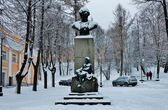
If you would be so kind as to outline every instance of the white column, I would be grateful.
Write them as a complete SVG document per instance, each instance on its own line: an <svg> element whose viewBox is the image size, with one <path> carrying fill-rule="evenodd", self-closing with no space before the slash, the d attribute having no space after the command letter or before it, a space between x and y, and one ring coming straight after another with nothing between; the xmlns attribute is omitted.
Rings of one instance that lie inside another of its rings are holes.
<svg viewBox="0 0 168 110"><path fill-rule="evenodd" d="M8 58L9 58L8 63L8 73L9 77L12 76L12 53L11 49L9 49L9 53Z"/></svg>

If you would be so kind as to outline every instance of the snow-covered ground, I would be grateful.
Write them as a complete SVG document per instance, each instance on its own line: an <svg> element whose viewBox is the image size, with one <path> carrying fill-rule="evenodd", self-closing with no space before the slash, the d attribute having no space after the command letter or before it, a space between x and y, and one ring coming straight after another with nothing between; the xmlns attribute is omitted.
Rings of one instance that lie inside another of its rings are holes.
<svg viewBox="0 0 168 110"><path fill-rule="evenodd" d="M32 86L24 87L22 87L22 94L19 95L15 93L15 87L9 88L3 88L4 97L0 97L0 110L76 110L128 110L168 110L168 74L161 72L160 77L160 81L158 82L153 80L151 81L146 81L142 83L140 81L136 87L112 87L111 82L112 81L105 81L103 82L104 86L101 88L99 88L99 93L103 94L104 97L109 99L111 101L111 105L54 105L54 104L56 100L60 100L65 96L70 93L70 87L64 86L59 86L57 83L55 88L52 88L50 82L48 85L48 89L43 89L43 83L41 82L38 87L38 91L37 92L33 92L32 90ZM113 79L117 76L116 75L112 75L112 79ZM67 77L61 77L62 79L65 78L69 78ZM137 73L135 74L139 76L139 72ZM146 80L145 76L144 79Z"/></svg>

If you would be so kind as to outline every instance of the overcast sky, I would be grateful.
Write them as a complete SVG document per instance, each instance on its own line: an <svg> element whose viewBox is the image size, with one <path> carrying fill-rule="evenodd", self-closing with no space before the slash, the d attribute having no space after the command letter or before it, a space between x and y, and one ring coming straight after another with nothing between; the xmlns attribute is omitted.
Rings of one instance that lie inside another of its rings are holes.
<svg viewBox="0 0 168 110"><path fill-rule="evenodd" d="M133 5L132 0L88 0L90 1L86 6L90 11L91 12L91 16L93 19L95 21L101 26L105 29L107 29L109 26L111 22L113 22L114 15L113 14L114 11L119 3L126 9L130 12L132 17L133 17L133 16L137 11L137 9L135 5Z"/></svg>

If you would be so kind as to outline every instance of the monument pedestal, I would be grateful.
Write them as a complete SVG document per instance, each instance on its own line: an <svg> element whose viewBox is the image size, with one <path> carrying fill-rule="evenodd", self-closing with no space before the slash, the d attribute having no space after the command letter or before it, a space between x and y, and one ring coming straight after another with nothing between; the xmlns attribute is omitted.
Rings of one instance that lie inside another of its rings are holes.
<svg viewBox="0 0 168 110"><path fill-rule="evenodd" d="M74 42L75 40L75 70L76 70L82 67L85 62L85 57L89 57L90 58L90 62L92 65L93 73L94 75L94 54L95 56L94 51L94 40L93 36L89 35L84 35L86 36L79 36L75 37ZM94 77L92 77L92 79L83 78L81 82L80 79L76 76L72 78L71 87L71 92L83 93L86 92L98 92L98 83L96 78Z"/></svg>
<svg viewBox="0 0 168 110"><path fill-rule="evenodd" d="M78 93L93 92L98 92L98 85L97 80L95 77L91 77L93 78L89 80L87 78L85 81L81 82L79 80L77 77L73 77L72 79L71 86L71 92Z"/></svg>
<svg viewBox="0 0 168 110"><path fill-rule="evenodd" d="M95 47L94 43L94 39L93 36L89 35L84 35L86 36L79 36L75 37L74 41L75 43L75 51L74 49L75 53L75 70L76 70L83 66L84 62L85 64L84 59L85 57L89 57L91 62L90 62L92 65L94 71L94 54L95 56L94 51L94 45Z"/></svg>

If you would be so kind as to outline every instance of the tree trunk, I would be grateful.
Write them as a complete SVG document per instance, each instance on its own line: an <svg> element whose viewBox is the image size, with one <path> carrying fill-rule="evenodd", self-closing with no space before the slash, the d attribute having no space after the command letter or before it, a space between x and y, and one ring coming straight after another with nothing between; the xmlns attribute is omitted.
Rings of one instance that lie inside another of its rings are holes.
<svg viewBox="0 0 168 110"><path fill-rule="evenodd" d="M137 71L139 71L139 67L138 62L136 66Z"/></svg>
<svg viewBox="0 0 168 110"><path fill-rule="evenodd" d="M120 43L121 41L120 47L121 45L120 50L120 55L121 63L120 68L121 66L120 71L120 76L124 75L123 74L123 52L124 48L123 44L124 46L123 41L123 31L122 33L123 29L123 25L122 27L123 23L122 25L123 19L121 15L119 18L119 21L120 33L119 33L121 38L120 41L121 39Z"/></svg>
<svg viewBox="0 0 168 110"><path fill-rule="evenodd" d="M33 87L33 91L37 91L37 75L38 69L36 65L34 68L34 74Z"/></svg>
<svg viewBox="0 0 168 110"><path fill-rule="evenodd" d="M157 79L159 79L160 67L160 60L157 56Z"/></svg>
<svg viewBox="0 0 168 110"><path fill-rule="evenodd" d="M40 34L40 47L41 59L42 65L44 76L44 87L46 90L47 86L47 72L45 68L48 66L46 65L44 65L44 56L43 47L43 43L44 39L43 41L44 34L43 30L44 32L44 0L42 0L42 4L41 13L41 21Z"/></svg>
<svg viewBox="0 0 168 110"><path fill-rule="evenodd" d="M168 15L167 15L167 5L166 5L166 0L163 0L163 5L162 5L164 10L164 16L165 16L166 35L167 34L167 38L168 38ZM167 61L165 66L164 71L166 73L168 72L168 65L167 64L168 64L168 57L167 57L167 59L166 58ZM168 56L168 55L167 55Z"/></svg>
<svg viewBox="0 0 168 110"><path fill-rule="evenodd" d="M21 67L18 73L16 74L17 90L16 92L19 94L21 93L21 85L23 78L28 74L28 70L22 77L22 74L26 65L28 58L28 49L29 37L31 33L31 7L32 1L30 0L28 1L27 16L27 23L26 38L24 52L24 59Z"/></svg>
<svg viewBox="0 0 168 110"><path fill-rule="evenodd" d="M168 20L167 9L166 0L163 0L163 6L162 4L163 7L165 19L165 23L166 29L167 39L168 37Z"/></svg>
<svg viewBox="0 0 168 110"><path fill-rule="evenodd" d="M44 88L47 89L47 71L43 69L44 75Z"/></svg>
<svg viewBox="0 0 168 110"><path fill-rule="evenodd" d="M17 84L16 82L17 86L16 84L16 90L17 94L21 94L21 86L23 77L22 79L21 77L18 73L16 76L16 78Z"/></svg>
<svg viewBox="0 0 168 110"><path fill-rule="evenodd" d="M21 85L22 81L18 81L17 79L17 94L21 94Z"/></svg>
<svg viewBox="0 0 168 110"><path fill-rule="evenodd" d="M55 87L55 72L56 72L56 67L54 67L55 64L53 64L53 61L51 60L51 63L50 66L52 66L51 68L50 67L47 68L51 71L51 74L52 74L52 87ZM52 58L51 58L52 59Z"/></svg>
<svg viewBox="0 0 168 110"><path fill-rule="evenodd" d="M111 69L111 64L109 64L108 67L108 75L107 80L110 80L110 75L111 71L110 73Z"/></svg>
<svg viewBox="0 0 168 110"><path fill-rule="evenodd" d="M78 19L77 14L78 9L77 8L77 0L74 0L74 11L75 23ZM76 30L75 32L75 36L78 36L78 32Z"/></svg>
<svg viewBox="0 0 168 110"><path fill-rule="evenodd" d="M167 73L168 71L168 54L166 59L167 61L164 67L164 73Z"/></svg>
<svg viewBox="0 0 168 110"><path fill-rule="evenodd" d="M52 72L52 87L55 87L55 72Z"/></svg>
<svg viewBox="0 0 168 110"><path fill-rule="evenodd" d="M67 77L69 74L69 59L67 59Z"/></svg>
<svg viewBox="0 0 168 110"><path fill-rule="evenodd" d="M145 74L146 74L144 67L141 65L141 69L144 75Z"/></svg>
<svg viewBox="0 0 168 110"><path fill-rule="evenodd" d="M40 55L40 50L38 50L38 53L36 65L35 65L33 61L32 62L34 68L34 72L33 85L33 91L37 91L37 80L38 78L37 77L39 68L37 67L39 67ZM35 5L34 3L33 17L33 29L32 42L32 52L33 50L35 35L36 21L36 0L34 0Z"/></svg>
<svg viewBox="0 0 168 110"><path fill-rule="evenodd" d="M164 67L164 73L167 73L168 71L168 62L167 62Z"/></svg>
<svg viewBox="0 0 168 110"><path fill-rule="evenodd" d="M59 72L61 77L62 75L62 68L61 70L62 66L61 68L62 61L61 63L60 57L58 60L59 64Z"/></svg>
<svg viewBox="0 0 168 110"><path fill-rule="evenodd" d="M37 77L39 68L40 56L40 50L38 50L38 53L36 65L33 63L34 70L34 74L33 87L33 91L37 91L37 80L38 78Z"/></svg>

